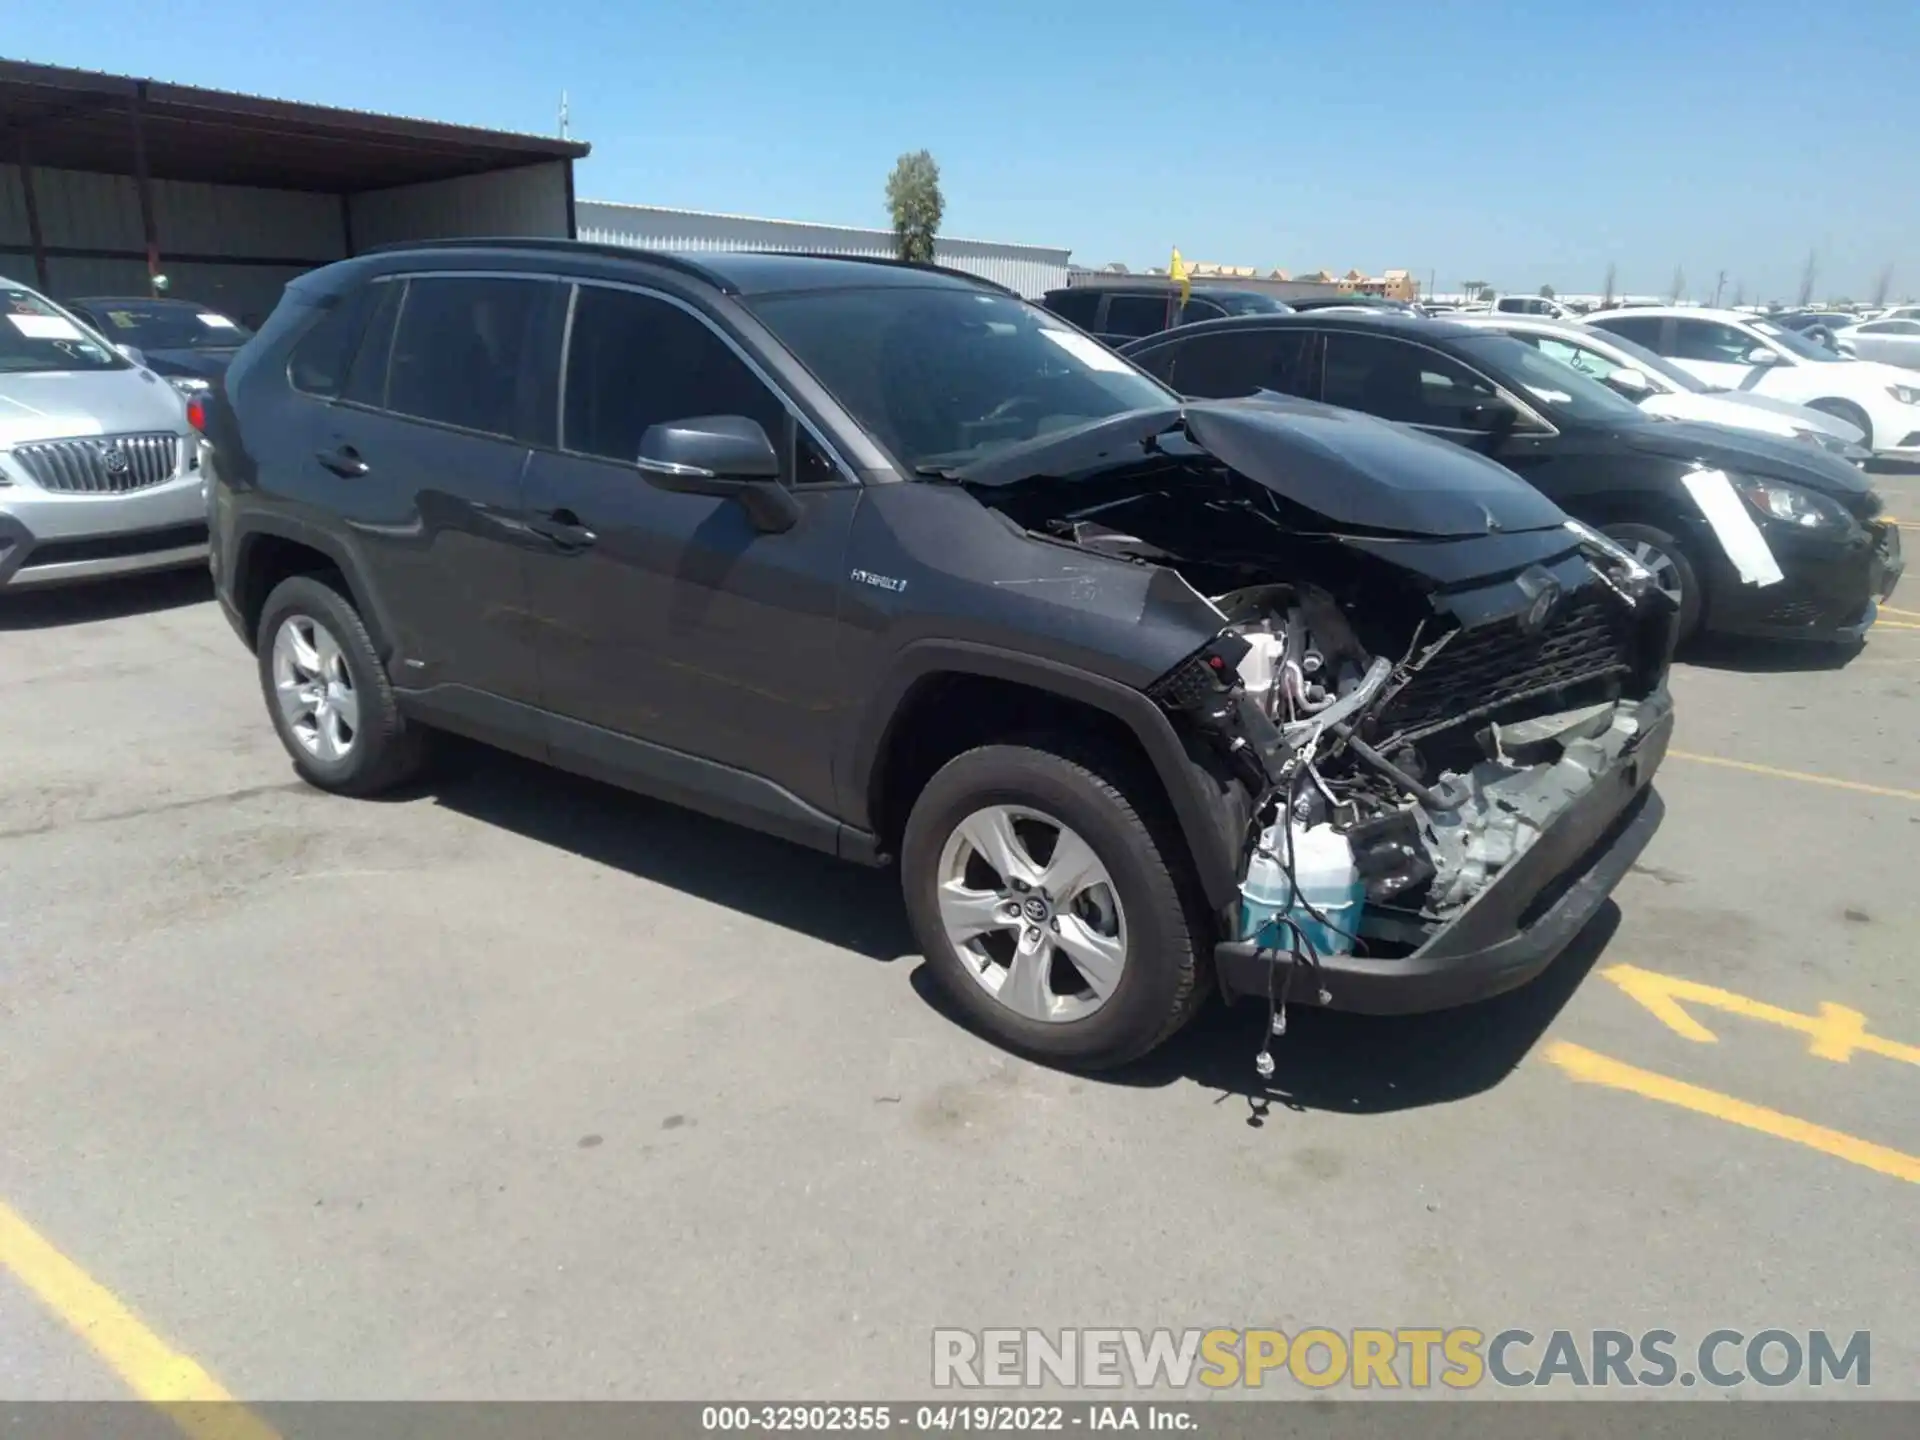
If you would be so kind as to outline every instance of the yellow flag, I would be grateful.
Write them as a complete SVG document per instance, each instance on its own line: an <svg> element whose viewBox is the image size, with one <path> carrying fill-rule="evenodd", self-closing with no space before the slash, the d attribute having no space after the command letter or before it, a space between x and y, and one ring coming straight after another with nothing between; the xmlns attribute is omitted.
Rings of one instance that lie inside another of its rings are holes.
<svg viewBox="0 0 1920 1440"><path fill-rule="evenodd" d="M1172 251L1168 275L1180 286L1181 303L1184 307L1191 295L1191 280L1184 262L1176 246Z"/></svg>

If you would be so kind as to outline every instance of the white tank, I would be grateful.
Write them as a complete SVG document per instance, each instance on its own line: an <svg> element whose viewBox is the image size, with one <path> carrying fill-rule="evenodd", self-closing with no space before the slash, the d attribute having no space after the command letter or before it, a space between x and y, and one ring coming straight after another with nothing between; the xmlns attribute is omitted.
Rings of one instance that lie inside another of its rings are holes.
<svg viewBox="0 0 1920 1440"><path fill-rule="evenodd" d="M1329 825L1291 826L1293 871L1299 882L1299 896L1293 894L1279 857L1282 840L1277 822L1264 831L1242 888L1241 938L1281 951L1293 950L1296 942L1287 926L1268 924L1277 916L1285 916L1298 924L1320 956L1350 954L1362 907L1365 886L1355 867L1350 844L1342 833ZM1307 914L1309 904L1331 923L1323 924Z"/></svg>

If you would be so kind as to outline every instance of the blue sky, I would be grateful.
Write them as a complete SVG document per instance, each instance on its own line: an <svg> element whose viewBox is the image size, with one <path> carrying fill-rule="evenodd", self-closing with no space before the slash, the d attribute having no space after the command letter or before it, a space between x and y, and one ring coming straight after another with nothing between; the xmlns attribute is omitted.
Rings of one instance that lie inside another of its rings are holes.
<svg viewBox="0 0 1920 1440"><path fill-rule="evenodd" d="M1818 249L1822 292L1859 295L1892 263L1897 294L1920 293L1920 5L1911 0L1557 0L1300 5L1265 0L917 3L913 0L711 0L669 6L645 0L350 0L169 4L146 0L0 0L0 55L523 131L553 131L561 90L570 92L573 133L595 145L578 178L582 197L882 226L884 176L900 151L926 146L942 164L949 234L1070 246L1082 263L1162 264L1174 243L1189 258L1292 269L1409 267L1449 290L1472 278L1514 289L1598 290L1611 260L1624 291L1665 291L1678 265L1697 297L1722 270L1751 297L1792 298L1808 249Z"/></svg>

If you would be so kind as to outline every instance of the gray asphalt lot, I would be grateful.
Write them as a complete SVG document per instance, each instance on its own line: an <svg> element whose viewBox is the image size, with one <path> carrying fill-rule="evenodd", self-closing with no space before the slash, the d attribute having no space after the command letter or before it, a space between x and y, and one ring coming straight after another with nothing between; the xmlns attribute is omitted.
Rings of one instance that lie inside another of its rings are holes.
<svg viewBox="0 0 1920 1440"><path fill-rule="evenodd" d="M1848 1006L1872 1035L1919 1044L1920 612L1882 629L1845 668L1811 669L1795 652L1723 647L1677 670L1678 750L1660 776L1669 820L1611 908L1538 985L1467 1011L1397 1021L1300 1014L1264 1090L1251 1068L1264 1015L1216 1009L1160 1056L1113 1080L1083 1080L1007 1058L947 1019L914 958L892 879L485 751L421 791L384 803L334 800L296 784L264 715L252 668L194 574L0 605L0 1205L238 1397L684 1398L910 1396L928 1391L932 1326L1450 1326L1553 1328L1871 1330L1875 1395L1920 1395L1919 1065L1856 1049L1845 1062L1809 1054L1809 1036L1748 1011L1688 1004L1717 1041L1687 1038L1602 972L1626 965L1802 1015ZM132 1383L75 1331L81 1298L51 1304L0 1254L0 1399L126 1396ZM1580 1054L1668 1082L1657 1095L1575 1074ZM1883 476L1890 510L1920 520L1920 476ZM1751 1128L1741 1104L1806 1122L1792 1137Z"/></svg>

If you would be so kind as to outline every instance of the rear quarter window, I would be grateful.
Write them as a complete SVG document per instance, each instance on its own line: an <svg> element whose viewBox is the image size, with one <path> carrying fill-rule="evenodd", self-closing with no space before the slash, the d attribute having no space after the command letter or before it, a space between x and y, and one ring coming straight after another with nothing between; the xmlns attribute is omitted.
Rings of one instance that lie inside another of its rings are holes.
<svg viewBox="0 0 1920 1440"><path fill-rule="evenodd" d="M288 363L288 379L294 388L308 394L331 399L341 394L358 345L367 313L368 287L363 286L340 297L321 296L309 301L289 291L280 310L295 306L291 323L306 325L305 331L294 344ZM280 311L272 319L281 319Z"/></svg>

